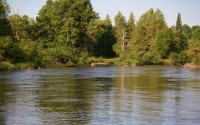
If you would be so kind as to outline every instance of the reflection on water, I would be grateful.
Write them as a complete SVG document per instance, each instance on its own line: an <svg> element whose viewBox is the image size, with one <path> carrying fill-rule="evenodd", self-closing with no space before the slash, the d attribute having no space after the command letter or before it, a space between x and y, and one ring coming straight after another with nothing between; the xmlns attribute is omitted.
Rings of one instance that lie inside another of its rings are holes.
<svg viewBox="0 0 200 125"><path fill-rule="evenodd" d="M118 67L110 66L108 67L83 67L56 69L49 69L29 71L22 70L1 72L0 75L0 124L5 125L42 125L81 124L132 124L140 124L144 125L155 124L174 124L178 125L189 124L200 124L200 69L190 69L178 67L149 66L139 67Z"/></svg>

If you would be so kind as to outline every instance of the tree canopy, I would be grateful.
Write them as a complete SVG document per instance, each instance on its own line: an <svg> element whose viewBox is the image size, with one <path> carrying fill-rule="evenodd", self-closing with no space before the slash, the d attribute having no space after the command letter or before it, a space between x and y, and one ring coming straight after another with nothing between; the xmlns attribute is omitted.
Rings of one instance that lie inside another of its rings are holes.
<svg viewBox="0 0 200 125"><path fill-rule="evenodd" d="M167 63L182 64L189 62L199 64L200 30L200 26L193 26L191 27L186 24L182 24L181 14L179 12L178 14L175 26L169 27L167 25L164 14L159 9L155 10L151 8L140 17L139 20L136 20L132 11L127 19L120 11L115 15L113 23L108 14L104 19L100 19L97 12L94 11L90 0L47 0L46 4L39 10L38 15L36 19L23 15L15 14L9 15L10 8L6 1L7 0L0 0L0 65L2 61L4 61L12 63L16 65L20 63L27 63L34 67L40 66L44 66L49 63L61 63L67 66L72 66L80 64L86 64L92 61L88 61L90 57L103 58L118 58L118 63L127 65L163 64Z"/></svg>

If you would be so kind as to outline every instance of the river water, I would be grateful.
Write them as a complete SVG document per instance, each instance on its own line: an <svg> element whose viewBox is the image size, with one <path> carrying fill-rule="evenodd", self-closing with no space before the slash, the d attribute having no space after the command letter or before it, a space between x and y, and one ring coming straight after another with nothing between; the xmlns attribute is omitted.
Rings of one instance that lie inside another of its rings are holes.
<svg viewBox="0 0 200 125"><path fill-rule="evenodd" d="M200 125L200 69L192 69L170 66L154 66L132 67L123 67L113 66L97 67L81 66L83 67L67 68L52 68L40 70L33 70L29 71L23 70L8 71L0 72L0 125L65 125L69 124L92 125L107 125L111 124L136 125Z"/></svg>

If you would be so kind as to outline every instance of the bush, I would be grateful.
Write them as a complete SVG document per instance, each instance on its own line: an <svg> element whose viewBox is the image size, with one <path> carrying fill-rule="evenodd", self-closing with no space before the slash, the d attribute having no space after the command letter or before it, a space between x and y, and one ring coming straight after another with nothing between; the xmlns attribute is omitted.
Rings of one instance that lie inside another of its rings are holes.
<svg viewBox="0 0 200 125"><path fill-rule="evenodd" d="M14 69L14 65L9 62L0 62L0 70L7 70Z"/></svg>
<svg viewBox="0 0 200 125"><path fill-rule="evenodd" d="M157 65L162 64L162 63L159 56L154 52L150 52L150 51L146 53L141 57L143 58L139 59L138 60L137 65Z"/></svg>
<svg viewBox="0 0 200 125"><path fill-rule="evenodd" d="M190 59L185 52L180 52L182 53L170 53L170 57L169 55L171 63L177 65L182 65L186 63L189 63L190 61Z"/></svg>
<svg viewBox="0 0 200 125"><path fill-rule="evenodd" d="M70 60L64 65L67 67L76 67L74 66L78 65Z"/></svg>
<svg viewBox="0 0 200 125"><path fill-rule="evenodd" d="M189 43L189 48L187 52L187 53L189 56L190 57L191 57L192 62L195 64L200 64L200 40L191 40Z"/></svg>
<svg viewBox="0 0 200 125"><path fill-rule="evenodd" d="M14 44L11 37L0 37L0 60L6 60L12 58L13 58L17 55L16 52Z"/></svg>

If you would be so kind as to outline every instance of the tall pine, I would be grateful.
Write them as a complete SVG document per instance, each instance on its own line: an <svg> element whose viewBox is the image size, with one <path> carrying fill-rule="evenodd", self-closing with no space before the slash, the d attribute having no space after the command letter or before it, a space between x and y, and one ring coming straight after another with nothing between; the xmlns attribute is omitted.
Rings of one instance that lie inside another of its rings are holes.
<svg viewBox="0 0 200 125"><path fill-rule="evenodd" d="M127 54L127 58L135 60L138 60L140 64L155 64L157 63L156 48L156 38L158 33L167 27L163 13L158 9L158 10L151 9L141 16L135 27L134 35L133 39L132 39L129 47L128 48Z"/></svg>
<svg viewBox="0 0 200 125"><path fill-rule="evenodd" d="M178 33L182 33L182 25L181 14L179 12L178 15L176 23L176 32Z"/></svg>
<svg viewBox="0 0 200 125"><path fill-rule="evenodd" d="M116 40L116 43L113 47L113 48L115 52L118 56L121 56L125 53L127 40L127 36L126 29L127 31L126 24L126 20L125 18L120 11L119 11L117 15L116 14L114 21L115 19L114 32L117 42Z"/></svg>
<svg viewBox="0 0 200 125"><path fill-rule="evenodd" d="M127 47L128 45L132 39L134 34L135 26L135 19L133 14L131 11L131 13L128 20L127 25Z"/></svg>
<svg viewBox="0 0 200 125"><path fill-rule="evenodd" d="M182 25L181 15L179 12L178 15L176 23L175 38L174 46L173 51L177 53L179 53L186 49L188 45L187 43L187 39L183 32Z"/></svg>

